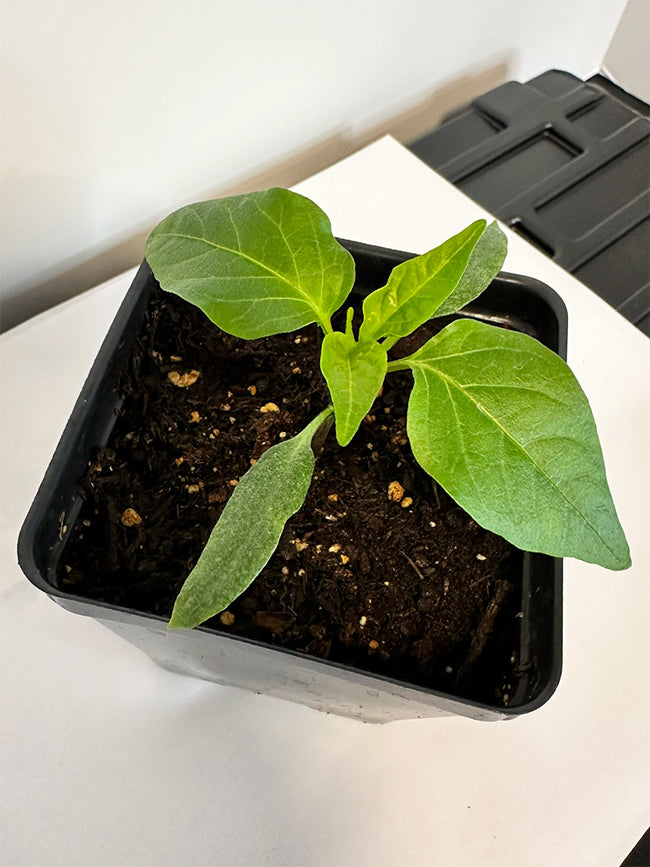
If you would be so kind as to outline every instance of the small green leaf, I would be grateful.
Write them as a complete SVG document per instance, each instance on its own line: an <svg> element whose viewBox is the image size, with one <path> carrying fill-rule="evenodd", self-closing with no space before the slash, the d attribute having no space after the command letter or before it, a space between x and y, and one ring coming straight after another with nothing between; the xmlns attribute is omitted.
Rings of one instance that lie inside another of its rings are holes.
<svg viewBox="0 0 650 867"><path fill-rule="evenodd" d="M523 550L539 551L558 557L571 556L613 569L623 569L630 565L629 549L608 488L600 445L588 401L568 366L559 357L528 336L463 319L448 326L408 359L399 360L413 369L414 385L408 408L407 429L415 458L481 526L503 536Z"/></svg>
<svg viewBox="0 0 650 867"><path fill-rule="evenodd" d="M452 314L463 308L482 293L497 275L503 266L507 253L507 238L495 221L488 225L484 232L480 237L470 256L467 266L456 287L435 312L436 317Z"/></svg>
<svg viewBox="0 0 650 867"><path fill-rule="evenodd" d="M505 256L505 238L494 222L486 229L486 220L479 220L431 251L402 263L393 270L385 286L370 294L363 303L364 319L360 331L360 340L378 339L384 336L396 338L408 335L442 309L447 312L458 309L485 289L499 270Z"/></svg>
<svg viewBox="0 0 650 867"><path fill-rule="evenodd" d="M296 193L276 188L269 190L189 205L171 214L153 230L146 244L146 257L161 287L198 306L222 330L241 338L251 339L294 330L317 321L327 331L331 330L330 317L343 303L354 283L354 260L333 236L329 219L315 203Z"/></svg>
<svg viewBox="0 0 650 867"><path fill-rule="evenodd" d="M296 436L269 448L241 479L230 498L194 568L186 580L177 598L168 628L194 627L222 611L250 585L274 553L286 522L302 506L309 488L315 463L311 439L331 412L329 407Z"/></svg>
<svg viewBox="0 0 650 867"><path fill-rule="evenodd" d="M336 331L324 337L321 353L321 369L329 388L335 411L337 440L342 447L348 444L356 432L362 420L370 409L382 385L387 370L387 352L378 342L356 342L350 328L345 334Z"/></svg>

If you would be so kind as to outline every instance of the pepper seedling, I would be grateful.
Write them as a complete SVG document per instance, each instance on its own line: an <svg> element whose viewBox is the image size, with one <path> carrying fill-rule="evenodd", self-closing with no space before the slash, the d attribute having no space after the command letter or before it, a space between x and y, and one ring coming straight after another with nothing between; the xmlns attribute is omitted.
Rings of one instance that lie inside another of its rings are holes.
<svg viewBox="0 0 650 867"><path fill-rule="evenodd" d="M146 257L160 286L199 307L219 329L240 338L256 339L317 323L324 332L320 363L332 402L298 434L269 448L239 481L175 603L169 627L194 627L222 611L249 586L274 553L287 520L304 504L316 463L311 440L334 418L338 444L348 445L380 391L386 375L398 370L412 370L413 384L407 410L407 433L415 459L477 523L523 549L561 557L570 556L617 570L630 566L629 549L609 491L595 423L585 394L565 361L530 336L465 318L455 319L410 356L388 361L388 350L431 318L456 313L477 297L500 271L506 254L506 238L497 225L480 219L435 248L395 267L385 285L366 296L357 336L352 326L353 308L347 310L345 331L334 331L331 318L347 300L355 280L354 260L333 236L329 218L315 203L296 193L278 188L186 206L165 218L147 240Z"/></svg>

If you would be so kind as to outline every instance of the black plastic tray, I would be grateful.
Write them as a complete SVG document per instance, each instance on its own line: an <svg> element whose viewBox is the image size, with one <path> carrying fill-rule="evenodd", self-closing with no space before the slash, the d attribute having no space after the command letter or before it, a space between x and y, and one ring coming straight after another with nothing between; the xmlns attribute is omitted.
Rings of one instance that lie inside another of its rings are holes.
<svg viewBox="0 0 650 867"><path fill-rule="evenodd" d="M78 481L99 447L107 443L122 399L116 388L120 371L126 367L151 294L157 285L147 264L143 263L97 356L22 529L19 540L19 563L30 581L69 611L92 616L149 654L157 662L168 669L296 701L323 710L372 722L455 713L477 719L501 719L525 713L543 704L556 689L561 670L561 587L562 561L540 554L524 554L519 645L520 682L507 707L490 705L423 688L246 639L225 635L202 626L194 630L168 630L164 618L88 599L62 590L57 579L63 553L82 505ZM502 273L469 310L474 317L525 331L565 357L566 349L566 310L560 298L550 288L534 280ZM356 290L365 293L383 284L393 267L411 255L343 240L355 258L357 269Z"/></svg>
<svg viewBox="0 0 650 867"><path fill-rule="evenodd" d="M475 99L469 107L448 118L440 127L410 145L411 151L576 276L647 334L650 320L650 125L647 106L599 75L585 82L568 73L552 70L525 83L509 82Z"/></svg>

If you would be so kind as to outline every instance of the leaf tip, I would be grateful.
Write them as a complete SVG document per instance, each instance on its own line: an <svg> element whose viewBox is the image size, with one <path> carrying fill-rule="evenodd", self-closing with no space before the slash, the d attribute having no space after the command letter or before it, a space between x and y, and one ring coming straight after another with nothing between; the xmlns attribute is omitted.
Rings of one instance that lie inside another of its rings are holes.
<svg viewBox="0 0 650 867"><path fill-rule="evenodd" d="M185 628L185 624L180 622L181 618L178 618L173 612L167 624L167 629L171 631L176 629Z"/></svg>
<svg viewBox="0 0 650 867"><path fill-rule="evenodd" d="M178 598L173 609L169 620L167 624L167 629L170 630L185 629L183 628L191 629L200 624L203 620L198 620L192 621L188 616L187 612L183 612L178 604L179 600Z"/></svg>
<svg viewBox="0 0 650 867"><path fill-rule="evenodd" d="M351 431L347 428L343 430L340 430L338 424L336 427L336 437L338 444L342 447L347 446L351 441L356 433L356 429Z"/></svg>
<svg viewBox="0 0 650 867"><path fill-rule="evenodd" d="M628 569L632 566L632 561L630 553L629 548L626 548L625 554L618 559L618 565L612 568L616 571L623 571Z"/></svg>
<svg viewBox="0 0 650 867"><path fill-rule="evenodd" d="M617 516L615 517L614 533L606 541L606 545L608 556L601 561L599 564L613 571L624 571L631 567L632 563L631 555L628 542L623 529Z"/></svg>

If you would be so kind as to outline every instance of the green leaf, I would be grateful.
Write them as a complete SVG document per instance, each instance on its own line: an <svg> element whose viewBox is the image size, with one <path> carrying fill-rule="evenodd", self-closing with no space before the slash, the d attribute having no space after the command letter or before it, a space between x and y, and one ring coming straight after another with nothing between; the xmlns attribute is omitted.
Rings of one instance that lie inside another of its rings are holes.
<svg viewBox="0 0 650 867"><path fill-rule="evenodd" d="M630 565L629 550L608 488L600 445L589 403L569 368L559 357L528 336L463 319L451 324L403 363L413 369L414 385L408 408L407 430L416 459L481 526L501 535L524 550L539 551L559 557L571 556L613 569L623 569Z"/></svg>
<svg viewBox="0 0 650 867"><path fill-rule="evenodd" d="M387 367L387 352L378 342L356 342L352 333L348 330L345 334L337 332L326 335L323 341L321 353L321 369L329 388L335 411L337 440L342 447L348 444L358 429L361 422L370 409L383 383Z"/></svg>
<svg viewBox="0 0 650 867"><path fill-rule="evenodd" d="M398 265L392 272L385 286L370 294L363 303L364 319L360 331L360 340L378 339L384 336L395 338L406 336L428 320L442 308L457 310L485 289L499 270L505 256L505 238L495 222L486 229L486 220L479 220L431 251Z"/></svg>
<svg viewBox="0 0 650 867"><path fill-rule="evenodd" d="M470 256L467 266L456 287L435 312L436 317L454 313L463 308L482 293L497 275L503 266L507 253L507 238L495 221L488 225L484 232L480 237Z"/></svg>
<svg viewBox="0 0 650 867"><path fill-rule="evenodd" d="M189 205L171 214L154 229L146 244L146 257L161 287L198 306L221 329L238 337L251 339L294 330L317 321L327 331L331 330L330 317L343 303L354 283L354 260L333 236L329 219L319 207L307 198L287 190L275 189Z"/></svg>
<svg viewBox="0 0 650 867"><path fill-rule="evenodd" d="M194 568L186 580L177 598L168 628L194 627L222 611L250 585L274 553L286 522L302 506L309 488L315 463L311 439L331 412L329 407L297 435L268 449L241 479L230 498Z"/></svg>

